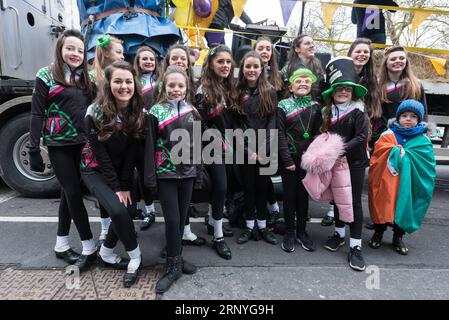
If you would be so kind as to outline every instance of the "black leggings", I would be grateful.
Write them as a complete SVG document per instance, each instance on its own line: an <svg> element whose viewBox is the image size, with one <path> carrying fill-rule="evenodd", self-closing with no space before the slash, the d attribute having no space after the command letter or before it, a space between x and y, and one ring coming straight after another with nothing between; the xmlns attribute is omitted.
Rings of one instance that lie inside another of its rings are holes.
<svg viewBox="0 0 449 320"><path fill-rule="evenodd" d="M270 178L268 175L261 175L259 171L261 166L257 164L243 164L241 172L245 197L244 199L245 203L245 220L252 220L256 219L256 214L255 210L257 210L257 220L266 220L267 216L268 185Z"/></svg>
<svg viewBox="0 0 449 320"><path fill-rule="evenodd" d="M83 201L83 197L81 188L80 173L80 169L81 151L84 145L58 146L48 146L49 157L55 174L61 186L61 199L58 214L58 227L57 236L68 236L70 228L71 220L73 220L82 241L92 239L92 235L88 218L88 214Z"/></svg>
<svg viewBox="0 0 449 320"><path fill-rule="evenodd" d="M212 215L213 219L218 220L223 219L223 212L226 195L227 189L227 182L226 169L225 164L211 164L206 166L206 169L210 175L212 188L211 193L211 197Z"/></svg>
<svg viewBox="0 0 449 320"><path fill-rule="evenodd" d="M159 198L162 209L165 222L165 234L167 246L167 257L174 257L181 254L181 246L185 223L193 190L194 178L187 178L185 179L158 179Z"/></svg>
<svg viewBox="0 0 449 320"><path fill-rule="evenodd" d="M393 231L394 235L398 237L402 237L405 233L405 231L401 228L395 223L394 223L393 227ZM376 232L383 233L385 232L387 228L387 224L374 224L374 229Z"/></svg>
<svg viewBox="0 0 449 320"><path fill-rule="evenodd" d="M352 191L353 205L353 209L354 221L351 223L349 223L350 229L350 234L351 238L356 239L361 239L363 222L363 211L361 198L362 194L365 174L365 168L350 168L351 181ZM334 204L334 210L335 226L339 228L344 227L345 223L339 220L339 214L338 207Z"/></svg>
<svg viewBox="0 0 449 320"><path fill-rule="evenodd" d="M306 172L300 168L299 164L295 163L296 167L296 171L288 171L283 168L281 172L283 187L284 199L283 204L285 221L287 230L291 232L295 230L295 212L296 214L297 223L296 227L297 233L302 234L305 232L309 205L309 196L301 180L306 176Z"/></svg>
<svg viewBox="0 0 449 320"><path fill-rule="evenodd" d="M277 201L276 195L274 189L273 183L271 179L271 177L268 182L268 201L270 205L272 205L276 203Z"/></svg>
<svg viewBox="0 0 449 320"><path fill-rule="evenodd" d="M126 251L131 251L137 248L137 243L134 225L131 217L133 215L131 211L135 210L135 206L131 205L127 208L120 202L118 197L114 191L108 186L102 174L98 172L89 172L82 175L83 180L91 193L107 211L111 219L111 224L105 241L104 246L108 248L114 248L119 240L121 240L124 246Z"/></svg>

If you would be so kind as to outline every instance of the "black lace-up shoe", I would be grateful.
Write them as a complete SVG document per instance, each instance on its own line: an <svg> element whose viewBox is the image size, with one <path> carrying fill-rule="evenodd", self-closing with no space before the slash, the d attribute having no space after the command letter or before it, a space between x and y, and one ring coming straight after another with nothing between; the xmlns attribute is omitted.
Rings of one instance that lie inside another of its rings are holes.
<svg viewBox="0 0 449 320"><path fill-rule="evenodd" d="M365 264L362 254L360 246L356 246L353 248L351 248L349 253L348 254L348 261L351 268L357 271L364 271L366 267Z"/></svg>
<svg viewBox="0 0 449 320"><path fill-rule="evenodd" d="M295 237L294 232L289 232L285 234L283 238L283 242L281 244L281 248L285 251L290 253L294 251L295 249Z"/></svg>
<svg viewBox="0 0 449 320"><path fill-rule="evenodd" d="M339 234L336 231L333 236L329 237L324 246L327 249L334 252L338 250L339 248L345 244L345 240L344 238L340 238Z"/></svg>
<svg viewBox="0 0 449 320"><path fill-rule="evenodd" d="M304 250L312 252L315 251L315 246L309 235L305 232L303 233L297 233L297 237L296 239L298 242L302 247Z"/></svg>
<svg viewBox="0 0 449 320"><path fill-rule="evenodd" d="M218 255L224 259L228 260L232 259L232 254L230 249L226 242L225 242L223 237L221 238L219 238L212 241L213 243L212 247L214 248Z"/></svg>

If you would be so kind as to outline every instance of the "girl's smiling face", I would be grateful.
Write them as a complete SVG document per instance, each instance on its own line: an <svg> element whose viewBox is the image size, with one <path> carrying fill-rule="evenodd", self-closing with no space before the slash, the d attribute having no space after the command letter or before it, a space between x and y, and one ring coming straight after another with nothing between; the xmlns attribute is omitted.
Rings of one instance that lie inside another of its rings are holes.
<svg viewBox="0 0 449 320"><path fill-rule="evenodd" d="M140 53L139 58L139 63L138 63L140 70L141 68L142 73L150 73L154 71L156 65L156 61L155 57L153 53L149 51L144 51Z"/></svg>
<svg viewBox="0 0 449 320"><path fill-rule="evenodd" d="M257 83L258 79L262 72L262 68L260 60L254 57L249 57L244 61L243 66L243 75L244 77L247 81L250 87L255 87Z"/></svg>
<svg viewBox="0 0 449 320"><path fill-rule="evenodd" d="M301 57L309 59L314 57L315 55L316 50L313 39L309 36L305 36L302 40L300 45L299 46L294 48L295 52Z"/></svg>
<svg viewBox="0 0 449 320"><path fill-rule="evenodd" d="M405 69L407 61L406 53L402 51L396 51L391 53L390 53L387 59L386 64L387 70L391 72L401 72Z"/></svg>
<svg viewBox="0 0 449 320"><path fill-rule="evenodd" d="M178 48L176 48L170 51L169 64L172 65L176 65L181 68L185 71L189 68L188 59L187 53L182 49Z"/></svg>
<svg viewBox="0 0 449 320"><path fill-rule="evenodd" d="M351 57L355 66L358 67L362 67L369 61L370 55L370 48L367 44L361 43L357 45L356 45L354 49L351 53Z"/></svg>
<svg viewBox="0 0 449 320"><path fill-rule="evenodd" d="M167 76L165 82L166 82L165 87L166 92L168 99L173 100L182 100L185 98L186 94L187 87L186 83L186 79L182 74L178 73L172 73L168 75Z"/></svg>
<svg viewBox="0 0 449 320"><path fill-rule="evenodd" d="M311 91L312 85L312 80L307 76L301 76L303 77L298 77L294 80L293 84L291 84L289 88L292 93L297 97L303 97L309 95Z"/></svg>
<svg viewBox="0 0 449 320"><path fill-rule="evenodd" d="M135 90L135 85L133 75L130 71L122 69L115 69L111 76L111 80L110 85L111 91L118 105L127 105L132 98L134 94Z"/></svg>
<svg viewBox="0 0 449 320"><path fill-rule="evenodd" d="M212 60L211 66L213 71L218 77L223 79L228 77L229 76L232 65L232 58L230 54L227 52L223 51L216 53L216 54Z"/></svg>
<svg viewBox="0 0 449 320"><path fill-rule="evenodd" d="M337 86L336 86L332 94L333 99L335 104L341 104L346 103L352 100L353 91L354 87L349 85L339 85Z"/></svg>
<svg viewBox="0 0 449 320"><path fill-rule="evenodd" d="M264 63L265 64L266 64L270 61L272 54L272 43L266 40L263 40L258 42L255 48L255 51L259 53Z"/></svg>
<svg viewBox="0 0 449 320"><path fill-rule="evenodd" d="M61 54L64 62L73 70L81 66L84 60L84 49L85 47L83 41L73 36L70 36L65 39L61 50Z"/></svg>

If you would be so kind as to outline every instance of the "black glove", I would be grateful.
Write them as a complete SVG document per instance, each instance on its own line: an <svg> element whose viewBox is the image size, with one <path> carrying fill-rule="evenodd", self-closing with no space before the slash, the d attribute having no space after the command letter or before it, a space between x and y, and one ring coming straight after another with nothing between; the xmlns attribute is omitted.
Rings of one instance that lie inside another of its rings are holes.
<svg viewBox="0 0 449 320"><path fill-rule="evenodd" d="M42 172L45 170L45 166L43 162L43 159L40 153L40 149L36 150L30 150L29 153L29 161L31 170L37 172Z"/></svg>

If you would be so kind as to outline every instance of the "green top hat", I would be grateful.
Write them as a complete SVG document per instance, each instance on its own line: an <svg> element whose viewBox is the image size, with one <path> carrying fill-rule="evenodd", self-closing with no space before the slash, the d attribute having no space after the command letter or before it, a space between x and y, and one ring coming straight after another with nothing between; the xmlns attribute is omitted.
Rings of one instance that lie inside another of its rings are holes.
<svg viewBox="0 0 449 320"><path fill-rule="evenodd" d="M354 87L353 98L361 98L365 96L368 91L365 87L356 83L356 78L354 65L352 59L348 57L337 57L330 60L326 66L325 71L325 79L327 84L329 88L323 92L322 91L323 100L326 101L329 94L334 92L336 86L343 85L349 85Z"/></svg>

